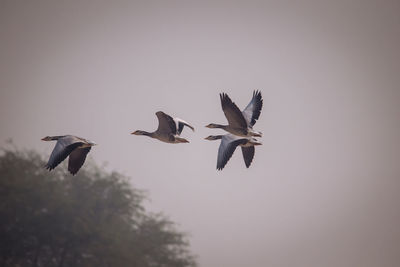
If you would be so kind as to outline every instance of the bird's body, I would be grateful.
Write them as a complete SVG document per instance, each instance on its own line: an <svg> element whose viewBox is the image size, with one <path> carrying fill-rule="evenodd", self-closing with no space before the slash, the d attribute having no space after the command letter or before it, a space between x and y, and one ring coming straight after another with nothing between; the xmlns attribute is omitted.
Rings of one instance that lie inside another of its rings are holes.
<svg viewBox="0 0 400 267"><path fill-rule="evenodd" d="M254 146L262 144L252 137L240 137L230 134L225 135L217 135L215 136L211 135L205 138L207 140L221 140L221 142L218 150L217 163L217 169L222 170L225 166L235 151L237 146L241 146L242 150L243 157L247 168L251 165L252 159L253 161L255 151Z"/></svg>
<svg viewBox="0 0 400 267"><path fill-rule="evenodd" d="M240 111L236 105L229 97L225 92L220 94L221 105L225 115L228 121L228 125L223 125L212 123L205 127L212 128L220 128L234 135L245 137L250 137L252 136L259 137L263 136L261 132L257 132L253 130L253 126L256 122L260 115L263 103L262 97L260 91L254 91L253 96L250 102L244 110Z"/></svg>
<svg viewBox="0 0 400 267"><path fill-rule="evenodd" d="M131 133L131 134L148 136L152 138L158 139L160 141L168 143L188 143L189 141L184 138L180 137L180 135L185 125L194 131L194 127L193 127L186 122L178 118L173 118L161 111L156 112L159 123L157 130L153 132L148 132L140 130Z"/></svg>
<svg viewBox="0 0 400 267"><path fill-rule="evenodd" d="M63 136L48 136L41 139L44 141L57 141L57 142L51 154L48 162L45 167L49 170L53 169L69 156L68 171L73 175L75 175L83 165L87 155L91 149L92 146L96 145L96 144L86 139L71 135L65 135Z"/></svg>

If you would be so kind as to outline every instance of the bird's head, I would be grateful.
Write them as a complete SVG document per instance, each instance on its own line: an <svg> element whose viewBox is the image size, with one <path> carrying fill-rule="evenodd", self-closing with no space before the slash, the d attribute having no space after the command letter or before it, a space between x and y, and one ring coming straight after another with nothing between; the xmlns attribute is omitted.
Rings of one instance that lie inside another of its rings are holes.
<svg viewBox="0 0 400 267"><path fill-rule="evenodd" d="M211 128L220 128L218 124L212 123L209 124L204 127Z"/></svg>
<svg viewBox="0 0 400 267"><path fill-rule="evenodd" d="M52 141L53 140L52 137L48 136L45 137L40 140L45 141Z"/></svg>
<svg viewBox="0 0 400 267"><path fill-rule="evenodd" d="M211 135L203 139L208 140L212 141L210 140L216 140L221 139L221 136L217 136Z"/></svg>
<svg viewBox="0 0 400 267"><path fill-rule="evenodd" d="M133 132L130 134L137 135L144 135L144 131L141 130L137 130Z"/></svg>
<svg viewBox="0 0 400 267"><path fill-rule="evenodd" d="M139 130L137 130L131 133L131 134L135 135L139 135L153 137L153 133L150 133L145 131Z"/></svg>

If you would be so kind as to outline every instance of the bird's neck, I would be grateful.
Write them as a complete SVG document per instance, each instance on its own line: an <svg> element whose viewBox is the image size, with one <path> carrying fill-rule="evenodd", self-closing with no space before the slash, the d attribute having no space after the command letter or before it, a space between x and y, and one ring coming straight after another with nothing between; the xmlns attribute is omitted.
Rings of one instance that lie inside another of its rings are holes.
<svg viewBox="0 0 400 267"><path fill-rule="evenodd" d="M213 126L215 126L212 128L217 128L226 129L227 127L227 125L214 124Z"/></svg>
<svg viewBox="0 0 400 267"><path fill-rule="evenodd" d="M207 138L205 139L212 141L213 140L217 140L222 139L223 135L212 135Z"/></svg>
<svg viewBox="0 0 400 267"><path fill-rule="evenodd" d="M141 134L146 136L153 137L154 137L154 132L152 132L142 131Z"/></svg>

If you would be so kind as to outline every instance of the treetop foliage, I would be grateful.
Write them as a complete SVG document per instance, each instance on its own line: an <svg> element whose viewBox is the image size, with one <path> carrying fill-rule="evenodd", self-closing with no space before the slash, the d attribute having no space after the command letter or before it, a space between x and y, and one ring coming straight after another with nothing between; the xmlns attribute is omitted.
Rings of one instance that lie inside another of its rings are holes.
<svg viewBox="0 0 400 267"><path fill-rule="evenodd" d="M44 169L45 162L39 154L33 151L23 151L15 150L3 150L0 156L0 266L33 266L38 267L93 266L116 267L121 266L145 267L172 266L177 267L196 266L195 258L189 251L189 245L185 234L177 231L174 224L161 214L156 215L146 212L142 204L145 197L144 192L131 187L128 178L116 172L108 173L93 164L88 164L74 177L68 174L65 168L57 168L51 172Z"/></svg>

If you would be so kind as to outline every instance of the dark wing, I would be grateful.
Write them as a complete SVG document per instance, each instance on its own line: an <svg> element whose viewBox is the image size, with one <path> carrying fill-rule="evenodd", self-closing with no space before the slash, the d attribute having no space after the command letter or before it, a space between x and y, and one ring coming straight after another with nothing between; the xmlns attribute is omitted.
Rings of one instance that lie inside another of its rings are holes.
<svg viewBox="0 0 400 267"><path fill-rule="evenodd" d="M84 143L78 142L77 142L70 144L69 142L62 139L59 139L56 144L55 148L53 150L48 162L45 167L50 170L54 169L57 165L58 165L75 149L83 144Z"/></svg>
<svg viewBox="0 0 400 267"><path fill-rule="evenodd" d="M217 164L217 170L222 170L232 156L237 146L241 144L246 142L246 139L239 138L239 139L234 137L233 135L224 135L222 138L218 151Z"/></svg>
<svg viewBox="0 0 400 267"><path fill-rule="evenodd" d="M244 161L247 168L250 166L254 157L255 152L255 148L254 146L250 146L248 147L241 147Z"/></svg>
<svg viewBox="0 0 400 267"><path fill-rule="evenodd" d="M185 126L189 127L192 131L194 131L194 127L190 125L185 121L178 118L173 119L175 120L175 121L178 125L178 127L177 134L180 135L184 127Z"/></svg>
<svg viewBox="0 0 400 267"><path fill-rule="evenodd" d="M73 175L75 175L77 173L84 163L87 155L90 152L91 148L92 147L87 147L83 148L77 148L70 153L69 158L68 167L68 171Z"/></svg>
<svg viewBox="0 0 400 267"><path fill-rule="evenodd" d="M177 131L176 123L175 123L174 119L170 116L161 111L155 112L158 119L159 123L157 131L158 131L162 133L171 133L174 135L176 135Z"/></svg>
<svg viewBox="0 0 400 267"><path fill-rule="evenodd" d="M247 129L247 123L242 113L236 105L229 97L226 93L222 93L220 94L221 104L222 108L230 126L234 128L240 128Z"/></svg>
<svg viewBox="0 0 400 267"><path fill-rule="evenodd" d="M263 104L262 96L260 91L253 91L253 96L250 102L245 109L244 109L242 113L249 126L251 127L255 124L258 119L260 115Z"/></svg>

